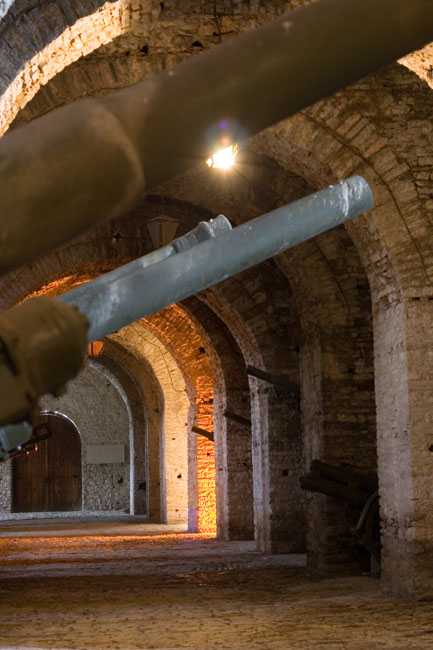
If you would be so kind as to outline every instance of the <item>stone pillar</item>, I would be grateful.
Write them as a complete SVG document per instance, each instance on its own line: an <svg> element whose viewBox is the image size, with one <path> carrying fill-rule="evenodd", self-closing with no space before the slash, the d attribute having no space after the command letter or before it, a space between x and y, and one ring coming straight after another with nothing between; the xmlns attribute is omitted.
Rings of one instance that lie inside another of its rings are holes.
<svg viewBox="0 0 433 650"><path fill-rule="evenodd" d="M12 504L12 492L11 488L12 482L12 462L11 461L3 463L0 463L0 513L10 513Z"/></svg>
<svg viewBox="0 0 433 650"><path fill-rule="evenodd" d="M247 419L251 417L249 390L248 381L242 357L234 354L237 350L230 350L230 355L222 353L219 357L222 371L214 375L214 418L217 520L217 534L219 539L230 540L254 540L254 530L251 443L251 428L223 415L226 410ZM217 352L220 352L218 342L213 338Z"/></svg>
<svg viewBox="0 0 433 650"><path fill-rule="evenodd" d="M309 472L312 459L323 459L324 440L323 431L323 419L321 354L320 335L316 332L310 334L306 339L301 349L301 404L304 438L305 473ZM306 496L307 504L307 559L308 565L314 568L324 568L327 552L326 543L328 538L327 534L326 499L323 495L308 492Z"/></svg>
<svg viewBox="0 0 433 650"><path fill-rule="evenodd" d="M271 552L270 515L270 499L269 495L270 487L269 475L270 471L269 464L269 450L267 418L267 401L262 391L258 387L258 380L250 377L251 399L252 445L253 477L254 512L254 525L257 550L266 553Z"/></svg>
<svg viewBox="0 0 433 650"><path fill-rule="evenodd" d="M303 469L302 463L301 430L299 406L299 399L297 395L290 396L281 394L261 380L250 379L252 400L253 442L252 450L254 478L255 536L258 550L267 553L297 553L305 551L305 527L304 496L299 487L299 478Z"/></svg>
<svg viewBox="0 0 433 650"><path fill-rule="evenodd" d="M384 590L396 596L433 600L433 328L433 302L428 299L414 298L406 302L382 303L375 309L375 363L377 398L379 484L382 528L382 579Z"/></svg>
<svg viewBox="0 0 433 650"><path fill-rule="evenodd" d="M222 421L224 468L224 494L226 502L226 517L224 529L219 522L218 531L222 538L233 540L254 540L253 488L252 483L251 428L227 418L223 417ZM227 389L225 397L225 408L230 411L247 419L251 418L249 394L242 390L242 383L248 385L245 370L239 368L237 381L241 388L235 387L235 380Z"/></svg>
<svg viewBox="0 0 433 650"><path fill-rule="evenodd" d="M197 461L197 434L192 431L197 415L197 406L195 402L191 402L188 417L188 533L196 533L199 531L198 510L198 484Z"/></svg>
<svg viewBox="0 0 433 650"><path fill-rule="evenodd" d="M358 320L358 335L353 325L335 325L327 331L312 328L306 335L301 351L302 411L304 436L305 471L309 472L312 460L318 460L340 467L349 467L362 474L375 475L377 470L376 459L376 430L374 400L372 333L368 318L364 318L363 325ZM357 522L357 513L344 501L309 492L307 496L307 544L308 564L315 568L338 573L360 571L360 549L351 530Z"/></svg>
<svg viewBox="0 0 433 650"><path fill-rule="evenodd" d="M225 323L204 303L195 298L191 298L183 302L203 329L202 335L205 348L211 360L214 386L214 412L217 530L218 538L226 540L254 540L254 526L251 447L251 429L223 415L225 409L245 418L251 418L250 395L244 357L236 341Z"/></svg>

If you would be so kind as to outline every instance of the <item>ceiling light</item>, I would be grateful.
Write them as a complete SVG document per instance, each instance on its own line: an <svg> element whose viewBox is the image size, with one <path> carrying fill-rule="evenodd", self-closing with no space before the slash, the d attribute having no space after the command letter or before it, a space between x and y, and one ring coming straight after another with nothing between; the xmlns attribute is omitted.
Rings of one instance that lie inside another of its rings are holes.
<svg viewBox="0 0 433 650"><path fill-rule="evenodd" d="M228 147L221 150L209 157L206 161L206 163L209 167L221 169L228 169L234 165L235 159L238 152L238 148L237 145L232 145Z"/></svg>

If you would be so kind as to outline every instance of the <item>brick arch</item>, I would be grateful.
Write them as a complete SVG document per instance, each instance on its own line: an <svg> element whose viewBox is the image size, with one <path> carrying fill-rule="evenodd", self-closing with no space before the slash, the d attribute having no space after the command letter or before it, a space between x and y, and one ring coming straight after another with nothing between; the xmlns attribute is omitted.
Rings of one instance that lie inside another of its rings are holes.
<svg viewBox="0 0 433 650"><path fill-rule="evenodd" d="M386 176L387 156L374 162L373 168L365 164L365 159L376 154L379 140L375 131L367 138L369 151L364 152L359 165L354 143L358 137L357 126L369 133L370 117L353 124L342 108L335 107L331 99L297 117L273 131L274 135L299 152L303 150L309 153L308 162L298 174L314 185L325 178L332 180L353 170L362 170L374 184L377 197L381 203L378 222L350 226L349 231L357 244L376 296L390 296L390 290L399 291L401 277L400 269L395 263L395 255L383 237L382 224L401 233L397 225L402 216L396 213L396 193L399 202L404 206L405 193L401 186L395 193L382 183L382 177ZM303 375L307 382L302 393L310 396L323 393L323 388L345 382L347 371L360 361L357 348L352 346L342 354L338 353L343 339L345 348L354 331L353 325L356 315L360 310L356 297L341 281L344 268L335 279L336 259L332 249L344 248L345 240L341 231L322 240L320 250L306 246L293 257L288 256L278 263L291 280L309 345L303 347ZM334 131L354 128L354 135L350 142L352 148L343 146ZM363 366L367 371L366 382L371 381L371 337L369 334L367 362ZM257 150L260 154L270 152L268 158L279 161L280 152L271 144L267 148ZM389 148L385 148L387 153L391 152L391 175L399 167L399 156ZM268 404L265 398L261 411L255 413L255 419L261 422L261 431L266 430L261 413L267 413ZM315 417L324 405L319 400L310 423L312 430L317 423ZM270 323L259 314L256 318L255 331L259 333L261 320L267 328ZM311 361L321 359L317 372L309 372ZM398 175L396 180L390 179L389 186L398 185L402 179ZM370 385L367 392L370 396L370 416L373 390ZM364 321L370 311L365 307L361 312ZM271 369L273 360L267 359L265 365ZM351 406L347 404L341 407L344 414ZM370 433L374 425L371 421L367 427ZM376 178L377 168L381 174L381 180ZM297 155L297 165L301 163L301 156ZM308 284L306 279L318 276ZM411 257L411 262L417 258L415 252ZM316 181L311 170L311 166L316 173ZM359 387L352 381L354 391ZM339 122L336 128L331 120ZM290 160L292 171L294 155ZM390 214L392 223L386 223ZM348 305L353 313L350 319ZM315 303L313 296L321 299ZM350 96L350 90L342 94ZM313 442L311 454L315 453ZM302 269L310 272L303 275ZM309 413L305 406L304 415ZM310 165L313 159L317 165ZM406 241L403 231L402 241Z"/></svg>
<svg viewBox="0 0 433 650"><path fill-rule="evenodd" d="M16 6L11 8L1 24L2 40L1 54L3 63L0 84L2 92L0 102L2 117L0 123L0 133L4 133L20 109L24 107L34 96L41 86L45 84L65 67L83 55L96 49L117 37L122 31L121 2L102 2L102 0L92 0L84 10L84 3L72 2L61 7L55 2L40 3L28 2L26 6Z"/></svg>
<svg viewBox="0 0 433 650"><path fill-rule="evenodd" d="M301 551L304 541L304 498L299 489L297 481L302 469L301 433L299 405L299 394L281 394L269 384L251 377L249 381L251 401L252 441L252 457L254 482L255 538L259 549L265 552ZM290 327L296 320L283 278L271 264L261 273L246 272L201 294L200 298L223 319L237 343L246 362L268 371L284 375L295 384L299 382L299 360L294 340L299 341L299 332L296 326ZM293 345L286 345L291 333ZM278 302L281 308L278 313Z"/></svg>
<svg viewBox="0 0 433 650"><path fill-rule="evenodd" d="M418 286L431 285L429 266L423 245L407 220L406 213L413 212L418 220L420 212L414 198L414 183L408 183L404 176L408 171L390 146L377 137L372 119L360 116L359 111L350 111L349 119L346 97L354 96L353 88L365 88L370 83L364 81L345 92L318 104L304 112L305 119L301 125L299 116L283 123L282 131L284 138L305 145L307 150L320 152L320 157L329 157L333 162L328 161L336 176L345 174L347 169L361 168L372 181L380 207L369 216L366 224L350 226L353 236L359 243L361 253L371 245L370 255L363 260L373 284L377 279L378 254L385 265L380 276L384 277L398 273L395 284L407 284L408 276L403 267L407 265L407 256L413 262L410 269L412 277L416 273ZM56 8L56 3L30 4L24 16L11 10L4 21L5 48L9 48L8 37L16 39L23 47L22 57L8 58L4 73L5 98L10 93L2 113L5 117L21 103L17 100L22 94L26 103L40 87L87 53L92 52L103 43L119 37L122 42L119 47L125 49L122 39L128 38L137 46L152 25L152 38L156 38L168 19L172 20L177 13L179 21L183 15L175 3L158 14L145 7L116 2L102 4L94 0L86 16L82 15L81 3L71 3L67 13ZM251 10L245 4L237 17L230 17L233 35L251 26L251 15L257 24L273 17L270 12L260 18L258 8ZM209 21L205 11L199 10L191 22L189 39ZM173 57L180 43L175 39L166 44L162 58ZM281 3L275 10L275 14L295 7L300 3ZM156 64L145 68L138 74L141 78L155 72L159 68ZM38 57L49 59L52 65L47 73ZM430 222L426 219L418 226L430 235ZM398 256L401 268L392 269L388 263ZM134 81L126 71L116 76L129 82ZM99 53L109 61L110 49ZM418 78L412 75L420 90L423 84ZM181 58L190 55L192 51L182 50ZM428 47L421 55L428 61ZM401 235L396 243L394 234L397 230ZM67 84L69 99L73 84ZM400 75L404 74L402 66L396 66ZM339 96L344 98L341 106L337 105ZM38 38L31 32L39 29ZM19 94L15 87L18 83L21 89ZM91 94L96 90L92 81ZM210 41L204 45L209 47L214 44ZM17 83L17 70L21 75ZM16 66L10 71L7 66Z"/></svg>
<svg viewBox="0 0 433 650"><path fill-rule="evenodd" d="M420 313L430 304L401 303L393 313L392 307L400 297L420 299L431 297L430 204L430 180L427 167L431 158L430 113L430 91L413 75L394 65L386 71L324 101L266 133L263 154L291 169L299 169L298 175L313 184L326 178L332 181L355 171L363 173L372 184L376 198L376 208L371 214L352 223L348 228L368 275L373 293L376 339L378 350L378 395L382 410L380 425L384 440L390 428L399 435L407 430L407 422L411 421L408 402L412 400L416 409L417 397L414 390L409 396L407 376L399 387L393 369L406 367L406 341L407 321L412 319L411 348L418 334L417 319L408 312ZM303 392L311 399L317 398L308 426L313 429L321 412L325 414L321 425L331 433L338 428L338 411L330 398L330 379L344 382L343 370L356 368L352 361L358 362L355 317L358 308L364 320L370 312L365 301L361 308L349 285L358 272L353 265L348 284L342 282L347 270L338 268L335 252L346 247L345 231L341 230L321 240L320 250L309 245L277 262L291 280L306 338L303 343L302 374L306 382ZM407 512L417 512L418 505L411 504L412 494L422 496L423 482L416 483L416 476L424 473L423 451L427 446L426 435L416 418L412 421L414 446L402 438L400 447L382 441L384 461L381 470L385 485L397 485ZM386 560L386 570L403 565L400 550L406 532L398 505L386 486L382 493L386 514L385 528L390 540L398 527L398 533L387 552L393 561ZM260 340L261 325L269 327L270 321L259 314L255 322L257 304L248 316L248 330L253 341ZM410 129L410 112L400 88L416 90L417 104L411 108L419 124ZM368 417L371 417L371 333L364 349L370 349L365 363L368 400ZM254 420L261 423L260 431L266 430L269 406L267 397L260 393L263 403L261 411L254 412ZM239 296L233 293L228 303L242 321L247 310L239 307ZM410 352L418 373L421 357L427 358L428 349ZM390 455L394 454L394 467L401 468L404 459L406 471L396 476L384 466L391 466ZM268 359L265 345L256 347L257 354L272 368L272 354ZM384 413L387 404L399 403L399 411L390 418ZM265 468L279 459L267 455L270 449L263 444ZM421 330L428 340L429 317ZM418 146L423 155L419 162L413 159ZM398 345L387 338L390 331L397 335ZM317 304L308 293L311 288L319 299ZM167 61L174 62L178 54L173 51ZM341 409L343 415L348 416L350 404ZM319 276L313 283L305 281L315 274ZM264 521L264 539L270 538ZM414 525L412 534L423 536ZM353 346L347 349L347 343L352 339ZM413 564L422 560L410 558ZM280 141L284 146L273 146ZM396 586L400 579L394 576Z"/></svg>
<svg viewBox="0 0 433 650"><path fill-rule="evenodd" d="M300 423L298 396L286 397L271 391L260 382L252 379L250 385L253 397L253 429L261 451L253 460L256 489L256 540L261 550L300 550L303 546L303 530L305 517L303 511L304 500L296 482L302 470L302 452L300 446ZM239 343L239 352L242 363L240 370L244 372L244 363L249 362L263 369L283 368L294 381L298 380L298 361L297 353L292 346L288 350L286 335L289 320L292 337L299 341L299 333L294 323L293 304L286 295L288 289L281 274L277 282L278 271L271 263L263 267L261 272L254 271L244 272L240 278L229 280L199 297L212 306L218 319L222 317L222 323ZM200 323L204 329L199 336L191 327L191 323L184 319L184 311L181 306L169 308L178 310L177 318L163 318L168 309L146 319L147 323L153 321L156 328L154 332L174 354L182 368L188 365L188 356L193 350L190 342L197 338L196 348L205 333L211 350L215 349L210 314ZM279 473L277 483L271 487L267 463L268 458L269 430L274 437L271 446L275 446L279 464L284 463L291 469L285 471L283 481ZM185 371L185 376L196 377L195 400L203 387L203 379L208 383L220 373L220 362L200 380L195 369ZM211 427L210 413L205 410L198 422L202 428ZM275 527L274 531L268 530L271 508ZM270 492L279 497L272 503ZM221 535L230 534L221 527ZM209 477L204 476L204 482L209 485ZM218 360L218 350L212 353ZM280 513L277 517L277 502ZM181 343L177 344L179 335Z"/></svg>
<svg viewBox="0 0 433 650"><path fill-rule="evenodd" d="M431 583L422 568L430 547L431 515L422 498L427 470L424 450L427 445L431 407L430 390L420 390L419 379L429 380L429 336L431 317L431 273L431 203L431 182L428 168L431 157L431 136L428 127L431 111L430 90L402 68L391 66L388 70L318 105L280 126L281 141L293 141L313 153L319 161L326 160L336 177L355 172L364 174L376 191L376 209L347 226L364 263L372 287L374 333L376 354L375 368L378 462L383 540L383 581L385 588L395 594L431 594ZM407 526L426 550L424 556L413 554L410 544L404 543ZM310 384L308 395L321 395L312 373L302 372ZM377 107L372 115L365 98L366 89L377 98ZM326 393L322 390L321 399L315 406L316 414L323 413L323 400ZM389 112L386 122L378 118L388 102ZM314 358L318 358L321 349L330 354L318 340ZM326 521L316 509L314 521ZM368 116L361 115L356 107L358 101ZM304 367L313 366L311 353ZM423 527L417 526L416 521L430 522ZM320 565L319 548L316 554Z"/></svg>
<svg viewBox="0 0 433 650"><path fill-rule="evenodd" d="M161 447L163 431L164 394L156 376L148 360L141 356L134 354L119 342L107 337L104 346L101 361L110 365L115 364L129 377L129 381L135 385L144 400L146 413L147 480L148 482L146 499L150 521L160 522L164 520L166 508L162 500L160 466L160 457L163 452ZM141 399L138 408L143 409L143 403Z"/></svg>
<svg viewBox="0 0 433 650"><path fill-rule="evenodd" d="M190 531L216 532L215 472L214 448L212 443L202 436L198 437L191 430L193 423L208 431L214 430L213 421L214 379L218 371L219 362L217 353L212 353L213 362L210 361L209 352L213 347L212 341L208 339L204 345L203 332L180 305L174 305L122 330L108 338L133 349L135 354L141 348L140 341L148 339L151 331L165 348L170 351L180 368L186 382L190 403L189 417L188 454L190 459L188 467L188 495L189 504L188 511L189 527ZM149 349L143 350L145 356L149 358ZM155 361L151 362L155 369Z"/></svg>
<svg viewBox="0 0 433 650"><path fill-rule="evenodd" d="M421 81L400 66L394 66L351 87L350 91L338 93L273 128L274 141L268 144L280 159L288 158L284 143L308 152L311 171L327 168L327 182L356 173L363 175L371 184L376 204L369 213L347 224L347 229L357 248L370 281L372 292L380 299L385 295L407 293L431 286L429 249L427 242L431 236L431 209L428 196L429 181L422 165L414 160L416 151L421 160L430 158L433 142L428 132L404 129L404 124L411 122L409 105L393 100L392 87L405 83L420 99L417 120L423 115L427 123L430 116L430 91ZM376 111L374 115L365 98L366 88L378 99ZM362 101L364 110L357 108ZM388 125L383 127L385 117ZM263 138L262 146L267 144Z"/></svg>
<svg viewBox="0 0 433 650"><path fill-rule="evenodd" d="M373 340L369 283L357 250L346 230L342 226L277 257L275 262L290 282L293 292L292 311L298 312L302 325L302 334L297 325L297 343L301 343L302 387L306 450L306 460L321 458L330 462L356 464L361 471L375 472L376 466L376 433L373 364ZM267 350L258 364L272 372L280 364L290 368L291 361L283 362L284 356L275 334L277 323L267 316L269 297L277 292L274 281L260 285L258 276L273 266L262 265L249 276L247 272L214 289L208 299L218 313L223 314L233 333L238 331L238 339L246 357L250 354L242 328L250 329L250 336L260 350ZM335 180L335 174L325 159L314 155L303 159L305 149L274 134L271 129L254 139L250 147L257 153L277 160L280 168L276 181L284 175L282 170L286 167L288 180L304 175L310 187L321 187ZM187 177L163 187L165 193L172 191L174 196L198 203L203 196L202 205L208 208L212 205L212 195L199 191L204 179ZM266 399L252 418L260 423L257 435L265 437L262 448L267 450L269 442L266 438L269 429ZM310 535L310 547L318 555L327 548L322 539L324 524L320 534ZM223 295L228 306L242 314L239 319L240 329L221 304L215 302L216 294ZM268 183L269 194L274 193L274 204L279 202L278 183ZM263 540L271 538L263 523ZM331 513L335 524L341 513ZM326 564L325 558L320 557L316 564ZM251 305L239 309L242 300ZM272 344L266 341L266 336L272 336ZM231 217L237 213L235 204ZM263 463L268 466L268 459L263 458ZM269 356L271 347L275 357ZM335 553L335 549L329 549L329 554ZM363 333L358 337L359 327ZM269 277L276 277L269 271ZM263 549L268 542L263 541ZM293 365L298 368L299 361Z"/></svg>
<svg viewBox="0 0 433 650"><path fill-rule="evenodd" d="M290 281L302 326L302 337L300 348L301 404L303 426L304 456L307 470L312 459L320 459L333 464L347 463L369 473L376 472L376 431L373 350L372 313L369 281L356 246L344 227L339 227L280 255L274 261ZM304 176L313 187L324 187L337 179L327 156L319 156L323 142L312 148L313 132L308 128L304 141L299 135L297 140L272 130L254 138L252 146L261 152L274 156L282 167ZM356 559L346 552L337 535L325 536L325 529L337 529L342 510L312 494L308 501L308 520L307 543L309 562L316 567L329 568L329 558L339 556L338 570L342 565L354 563ZM302 115L293 129L296 133L302 126ZM284 122L276 128L282 130L287 127Z"/></svg>
<svg viewBox="0 0 433 650"><path fill-rule="evenodd" d="M161 485L163 512L162 518L165 523L188 523L188 501L187 424L191 401L191 395L186 386L183 374L175 360L170 353L153 334L147 324L142 321L126 327L110 337L136 357L148 361L164 395L163 428L160 448L164 452L159 456L162 464L161 475Z"/></svg>
<svg viewBox="0 0 433 650"><path fill-rule="evenodd" d="M141 364L146 359L151 359L152 372L157 372L158 381L163 387L165 409L174 417L177 402L174 393L179 392L172 384L171 373L165 358L160 368L159 359L152 354L154 348L160 349L162 358L167 354L176 362L176 372L182 376L185 382L185 388L180 389L188 400L189 412L183 418L188 421L188 446L185 435L181 434L183 444L188 450L190 459L188 472L186 467L178 471L174 471L174 466L169 459L173 457L175 447L179 445L179 441L173 445L172 441L177 440L176 427L182 430L186 423L174 422L166 418L165 446L167 462L173 465L170 476L166 476L168 500L172 505L168 507L168 519L172 524L176 519L176 512L182 512L182 522L186 515L186 506L182 509L176 507L175 491L176 479L181 474L185 482L188 474L188 518L190 531L216 532L215 474L214 453L213 444L202 437L198 438L191 430L192 425L196 425L206 430L213 431L213 376L215 369L210 362L198 329L185 311L179 306L174 305L123 329L118 333L107 337L110 342L108 349L113 351L113 342L129 351L130 355L137 356L142 359ZM34 293L38 294L56 295L81 282L72 275L68 275L64 282L55 280ZM160 345L151 340L152 334L160 341ZM214 353L214 362L218 358ZM170 430L166 428L170 421Z"/></svg>
<svg viewBox="0 0 433 650"><path fill-rule="evenodd" d="M192 297L181 303L200 329L202 338L213 367L214 395L214 421L216 484L217 530L219 538L232 540L243 539L255 539L253 487L252 444L251 428L223 416L226 409L248 420L251 419L251 402L248 378L245 368L245 359L241 350L227 325L203 301L196 297Z"/></svg>
<svg viewBox="0 0 433 650"><path fill-rule="evenodd" d="M189 512L191 529L211 532L215 531L215 476L213 458L213 448L205 444L199 445L201 451L198 468L201 480L193 482L189 491L191 500L195 502L197 489L202 496L202 509L196 507L195 516L187 502L187 423L189 431L193 423L212 430L213 391L211 370L206 355L199 359L198 368L194 369L194 361L187 351L196 338L197 348L202 346L192 323L172 307L127 327L108 337L142 360L149 359L159 382L163 387L165 411L165 444L165 457L170 467L165 477L166 493L161 500L169 504L162 518L172 523L187 520ZM41 294L55 296L82 282L84 277L69 273L65 278L54 279L32 293L21 286L19 300L25 296ZM96 268L107 270L106 262L92 267L86 275L94 276ZM176 460L175 448L184 446L185 453ZM181 385L179 389L173 384L171 373L175 373ZM183 495L183 507L178 507L177 496L181 491ZM182 479L183 491L177 489L179 485L177 479ZM175 327L170 324L171 319L176 323ZM159 364L158 351L162 359ZM175 397L181 391L182 396Z"/></svg>
<svg viewBox="0 0 433 650"><path fill-rule="evenodd" d="M215 468L214 445L209 440L192 432L191 427L195 425L207 431L213 431L214 370L203 342L200 330L180 305L173 305L142 320L144 324L171 353L179 365L189 388L190 404L188 434L188 454L190 459L188 468L189 500L188 513L190 531L216 532Z"/></svg>
<svg viewBox="0 0 433 650"><path fill-rule="evenodd" d="M132 69L127 73L131 84L167 68L198 52L193 43L199 41L206 47L211 47L247 29L264 23L291 7L291 3L280 0L270 6L267 2L265 14L261 1L252 5L246 0L237 3L237 12L228 10L224 2L221 6L222 16L216 26L214 10L202 3L175 1L163 3L155 2L133 2L122 0L95 0L85 3L72 0L67 3L27 1L13 5L2 21L2 62L0 80L0 134L5 132L20 110L26 106L41 88L68 66L93 52L115 49L118 40L121 48L129 53L131 63L123 64ZM167 38L175 23L182 21L182 27Z"/></svg>
<svg viewBox="0 0 433 650"><path fill-rule="evenodd" d="M289 312L296 313L296 300L287 303L286 296L288 289L287 283L276 292L275 274L279 272L272 262L262 266L260 271L254 270L227 282L223 297L225 303L234 305L238 313L238 337L246 356L253 364L271 371L284 365L298 381L299 358L293 349L288 350L286 334L290 323L290 337L295 333L296 345L301 337L298 325L292 320L287 321ZM287 474L291 473L290 481L293 486L292 494L301 505L303 497L297 493L296 479L303 471L300 447L299 403L286 401L282 409L274 394L269 402L268 388L259 382L252 381L253 399L253 418L259 452L255 459L257 474L267 487L259 484L256 494L260 495L258 523L258 544L264 550L299 550L299 537L296 532L296 539L291 538L289 532L298 531L292 520L303 518L302 507L289 508L285 499L281 499L279 520L275 516L276 528L272 531L269 527L270 513L276 504L271 504L271 491L276 495L287 494L287 481L275 476L278 489L271 487L273 479L269 475L269 432L273 432L275 450L280 445L279 432L291 430L297 442L287 439L284 462L290 453L289 468L285 467ZM62 253L49 257L57 261L62 269L64 261L73 262L75 270L84 251L103 256L112 244L108 225L97 229L98 236L87 241L83 238L78 242L66 247ZM175 195L170 201L191 205L187 196L180 197ZM112 264L116 263L129 253L127 245L116 259L113 254ZM280 453L271 460L275 467L283 461ZM249 338L251 345L246 345L245 331L250 331ZM107 271L110 262L99 260ZM236 332L236 323L232 321L229 328ZM167 187L159 199L166 200ZM327 276L333 277L325 265ZM322 296L333 295L329 291ZM327 314L333 314L330 306ZM217 311L224 313L219 305ZM267 281L262 281L266 275ZM202 209L207 210L206 204Z"/></svg>
<svg viewBox="0 0 433 650"><path fill-rule="evenodd" d="M135 515L150 515L150 502L155 500L154 490L159 489L159 471L157 481L150 482L149 477L155 470L148 460L153 450L151 442L154 443L154 427L160 427L160 422L154 423L153 402L157 399L161 389L153 375L151 369L146 367L144 363L140 364L141 370L137 378L130 370L130 365L127 353L122 355L120 350L112 342L107 341L101 355L92 360L92 364L105 370L116 379L125 394L130 416L130 514ZM157 436L157 445L159 448L159 436ZM152 391L148 388L152 381Z"/></svg>

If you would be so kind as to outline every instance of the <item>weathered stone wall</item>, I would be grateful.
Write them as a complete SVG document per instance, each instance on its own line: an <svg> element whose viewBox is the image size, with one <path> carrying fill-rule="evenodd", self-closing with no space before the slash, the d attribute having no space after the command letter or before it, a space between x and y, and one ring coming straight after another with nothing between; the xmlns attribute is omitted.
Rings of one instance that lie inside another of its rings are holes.
<svg viewBox="0 0 433 650"><path fill-rule="evenodd" d="M105 340L102 354L93 360L93 365L107 369L110 373L119 383L129 408L130 426L132 433L132 447L130 457L131 463L130 486L130 513L134 515L149 515L150 504L149 493L149 472L148 461L149 431L152 427L152 414L148 415L147 400L140 388L138 380L129 374L127 370L114 359L119 356L115 353L113 344L109 345L110 341ZM153 408L152 399L148 407ZM107 346L109 350L107 355Z"/></svg>
<svg viewBox="0 0 433 650"><path fill-rule="evenodd" d="M193 393L188 420L188 457L189 527L191 531L216 532L215 471L214 444L203 436L199 436L190 430L195 425L207 431L213 431L213 404L214 394L212 370L208 354L202 340L201 332L182 307L175 305L147 318L146 322L159 339L164 342L175 357L191 385Z"/></svg>
<svg viewBox="0 0 433 650"><path fill-rule="evenodd" d="M11 461L9 461L0 464L0 512L11 512L12 496L11 492L12 470L12 465Z"/></svg>
<svg viewBox="0 0 433 650"><path fill-rule="evenodd" d="M79 377L70 382L67 394L59 398L45 397L41 402L42 409L57 411L66 415L74 422L80 433L82 444L82 467L83 497L82 502L84 510L115 510L128 511L130 506L130 420L128 409L113 379L109 375L96 368L89 362ZM124 445L125 463L95 464L87 462L86 446L91 445Z"/></svg>
<svg viewBox="0 0 433 650"><path fill-rule="evenodd" d="M253 480L255 516L255 538L259 548L265 552L276 552L299 551L305 547L305 496L299 488L299 477L303 471L302 448L299 396L297 392L293 395L277 390L266 382L249 378L251 402ZM263 264L258 269L245 272L219 285L212 293L206 292L206 302L223 317L243 354L245 362L266 371L286 378L295 385L299 383L299 326L296 307L287 282L273 264Z"/></svg>
<svg viewBox="0 0 433 650"><path fill-rule="evenodd" d="M138 390L139 394L138 403L135 403L135 398L128 393L128 398L133 416L138 415L137 410L141 413L145 405L145 422L134 422L134 434L135 454L137 453L136 444L136 431L142 431L144 435L139 442L140 450L145 453L145 467L141 466L136 468L135 477L136 492L134 497L135 501L139 501L139 508L134 508L135 514L146 514L139 511L143 506L144 499L150 521L158 523L164 521L166 514L166 509L161 488L161 447L163 435L164 394L148 360L144 356L121 345L110 337L104 341L103 356L101 360L104 364L108 362L110 368L113 363L125 373ZM141 464L142 458L140 453L137 459Z"/></svg>
<svg viewBox="0 0 433 650"><path fill-rule="evenodd" d="M293 277L304 329L300 349L305 468L308 472L312 460L317 459L339 466L343 465L351 467L356 471L373 475L377 473L376 446L376 431L373 366L373 335L369 286L357 252L344 229L340 228L327 233L279 258L279 266L291 274L296 266L301 272ZM338 571L352 569L357 565L357 549L349 530L351 524L345 518L346 504L309 493L308 538L309 562L312 566Z"/></svg>
<svg viewBox="0 0 433 650"><path fill-rule="evenodd" d="M68 66L105 45L110 52L116 49L116 42L119 38L127 55L105 71L112 79L106 90L118 87L118 79L128 74L130 84L169 67L182 60L199 52L205 47L216 45L244 30L263 23L297 4L279 0L275 2L250 2L243 0L236 2L184 2L180 1L160 2L156 0L110 1L94 0L85 3L65 0L44 2L18 0L1 23L0 70L1 109L0 132L4 132L17 113L33 98L40 88Z"/></svg>
<svg viewBox="0 0 433 650"><path fill-rule="evenodd" d="M376 349L376 356L378 415L378 446L380 474L380 495L382 512L383 560L383 578L386 591L405 597L411 594L419 598L431 599L431 577L433 570L432 548L433 544L432 510L431 506L432 492L431 488L433 437L431 432L432 410L432 345L431 327L433 312L433 301L413 296L411 300L394 304L382 305L375 315L376 330L379 344Z"/></svg>

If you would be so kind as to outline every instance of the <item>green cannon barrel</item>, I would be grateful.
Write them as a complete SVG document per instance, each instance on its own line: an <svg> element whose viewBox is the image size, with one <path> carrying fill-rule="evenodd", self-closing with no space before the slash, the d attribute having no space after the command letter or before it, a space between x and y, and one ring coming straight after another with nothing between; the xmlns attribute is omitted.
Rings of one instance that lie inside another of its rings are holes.
<svg viewBox="0 0 433 650"><path fill-rule="evenodd" d="M146 257L119 268L60 296L58 300L76 307L89 320L88 340L93 341L104 337L131 323L220 282L267 259L340 224L370 209L374 203L369 185L362 177L353 176L334 185L265 214L231 230L220 229L220 233L151 265L145 265Z"/></svg>

